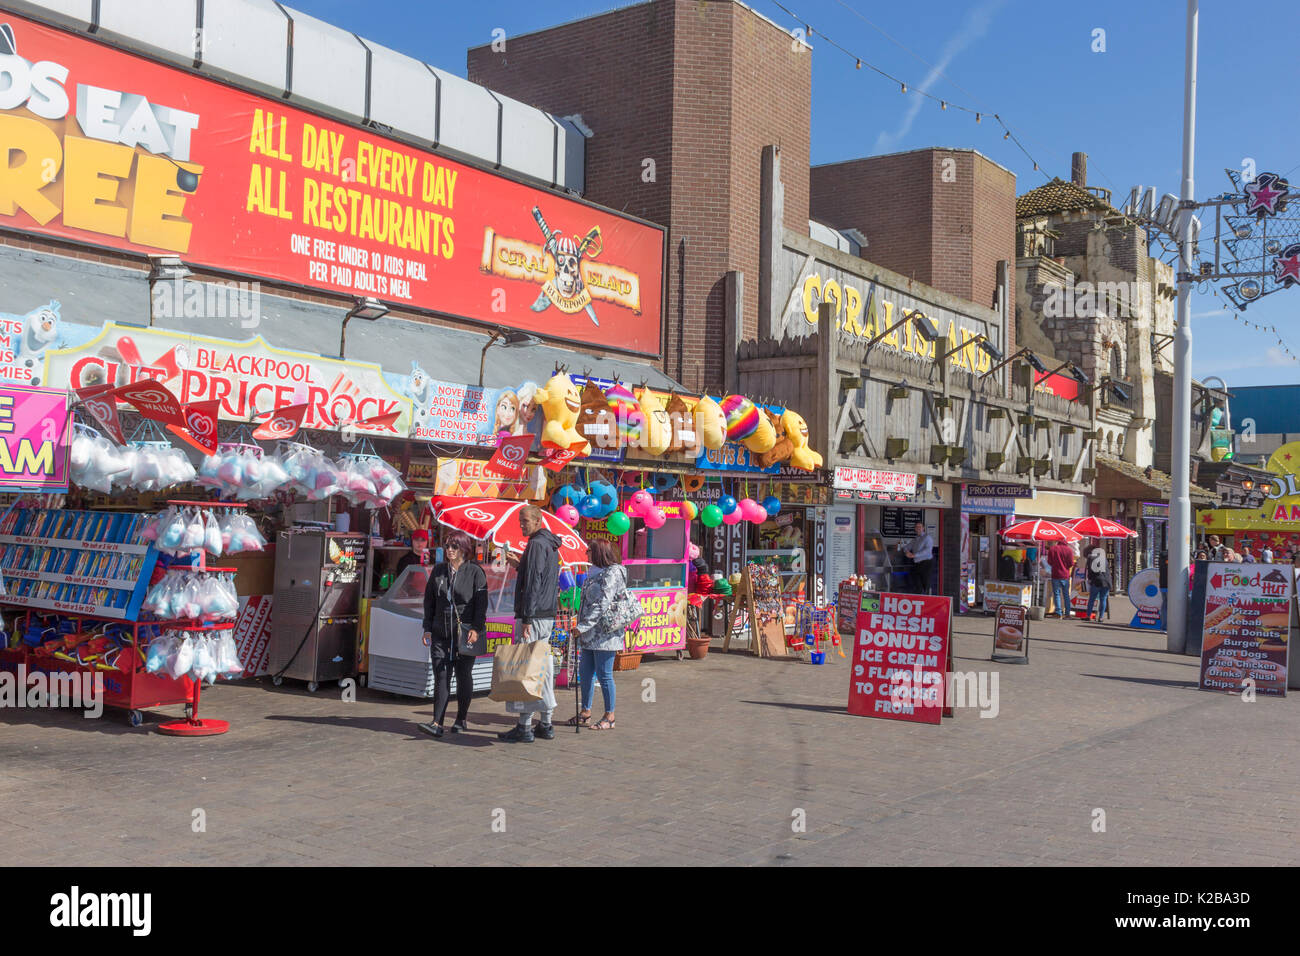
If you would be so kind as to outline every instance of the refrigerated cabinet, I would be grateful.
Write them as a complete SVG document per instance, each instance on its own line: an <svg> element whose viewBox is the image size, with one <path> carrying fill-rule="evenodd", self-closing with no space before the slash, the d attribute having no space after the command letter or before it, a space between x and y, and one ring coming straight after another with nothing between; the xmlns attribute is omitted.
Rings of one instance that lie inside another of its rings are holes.
<svg viewBox="0 0 1300 956"><path fill-rule="evenodd" d="M364 535L318 531L281 532L277 538L274 593L268 670L277 686L286 677L307 682L307 689L313 693L321 683L355 676L358 614L367 542Z"/></svg>

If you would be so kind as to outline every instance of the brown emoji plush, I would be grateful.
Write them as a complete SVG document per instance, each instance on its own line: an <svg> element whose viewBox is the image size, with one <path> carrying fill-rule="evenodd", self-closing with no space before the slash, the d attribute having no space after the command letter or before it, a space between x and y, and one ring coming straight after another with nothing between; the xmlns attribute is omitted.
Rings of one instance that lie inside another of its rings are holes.
<svg viewBox="0 0 1300 956"><path fill-rule="evenodd" d="M753 461L761 468L768 468L774 465L786 462L795 451L795 444L785 432L782 423L781 417L770 411L764 411L777 437L775 442L770 449L753 457Z"/></svg>
<svg viewBox="0 0 1300 956"><path fill-rule="evenodd" d="M596 448L616 448L618 443L618 434L616 417L602 391L596 384L588 380L581 391L580 408L575 429Z"/></svg>

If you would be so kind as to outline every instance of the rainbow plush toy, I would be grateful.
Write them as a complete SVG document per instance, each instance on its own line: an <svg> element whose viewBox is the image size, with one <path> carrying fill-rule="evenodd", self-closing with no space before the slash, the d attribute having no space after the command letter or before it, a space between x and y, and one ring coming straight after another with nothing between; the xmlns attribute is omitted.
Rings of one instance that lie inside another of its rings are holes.
<svg viewBox="0 0 1300 956"><path fill-rule="evenodd" d="M616 382L607 389L604 394L610 409L616 417L620 441L625 445L632 441L639 441L640 429L638 425L641 419L640 406L634 394L626 385Z"/></svg>
<svg viewBox="0 0 1300 956"><path fill-rule="evenodd" d="M726 421L726 436L729 441L742 441L752 435L759 428L760 414L755 404L746 397L739 395L729 395L724 397L720 405Z"/></svg>
<svg viewBox="0 0 1300 956"><path fill-rule="evenodd" d="M777 440L776 430L766 414L760 413L758 417L758 426L742 443L752 453L756 455L771 451L775 445Z"/></svg>

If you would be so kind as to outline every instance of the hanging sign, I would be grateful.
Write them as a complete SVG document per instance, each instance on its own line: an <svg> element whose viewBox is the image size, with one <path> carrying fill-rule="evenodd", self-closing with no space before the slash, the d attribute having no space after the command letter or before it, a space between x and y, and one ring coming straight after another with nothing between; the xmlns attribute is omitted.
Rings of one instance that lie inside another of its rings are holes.
<svg viewBox="0 0 1300 956"><path fill-rule="evenodd" d="M484 467L487 472L507 479L518 479L524 472L529 452L535 438L530 433L516 436L503 437L492 457Z"/></svg>
<svg viewBox="0 0 1300 956"><path fill-rule="evenodd" d="M111 440L120 446L125 445L126 441L117 410L117 402L110 395L114 387L106 384L98 386L76 390L76 395L82 406Z"/></svg>
<svg viewBox="0 0 1300 956"><path fill-rule="evenodd" d="M112 393L115 400L128 402L135 407L143 417L182 429L186 428L186 419L180 404L172 393L161 383L146 379L117 387Z"/></svg>
<svg viewBox="0 0 1300 956"><path fill-rule="evenodd" d="M253 431L253 438L259 440L290 439L297 433L309 408L308 404L297 404L281 408L267 414L266 419Z"/></svg>

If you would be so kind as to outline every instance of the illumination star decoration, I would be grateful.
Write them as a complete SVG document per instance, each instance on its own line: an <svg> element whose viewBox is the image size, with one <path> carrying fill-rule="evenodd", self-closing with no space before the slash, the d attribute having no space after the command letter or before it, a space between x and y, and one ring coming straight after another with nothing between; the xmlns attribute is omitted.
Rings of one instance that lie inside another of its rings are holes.
<svg viewBox="0 0 1300 956"><path fill-rule="evenodd" d="M1274 261L1273 266L1274 276L1277 281L1284 286L1300 284L1300 242L1286 247Z"/></svg>
<svg viewBox="0 0 1300 956"><path fill-rule="evenodd" d="M1263 173L1256 176L1253 181L1245 185L1243 191L1246 197L1246 214L1256 214L1262 218L1265 215L1275 215L1285 210L1288 196L1289 182L1273 173Z"/></svg>

